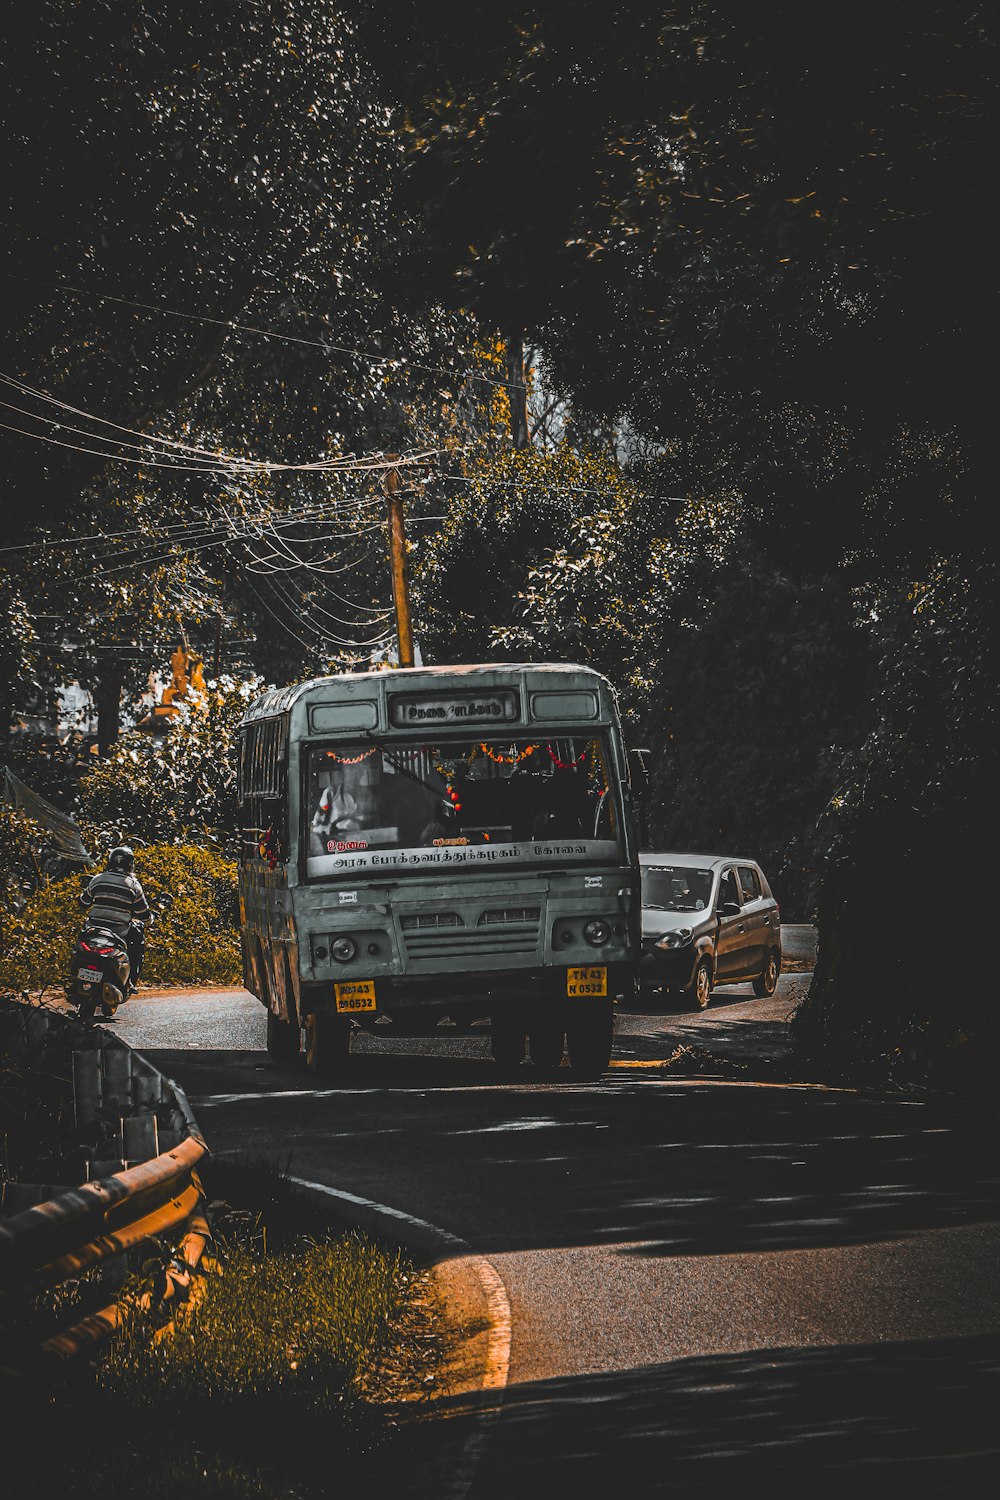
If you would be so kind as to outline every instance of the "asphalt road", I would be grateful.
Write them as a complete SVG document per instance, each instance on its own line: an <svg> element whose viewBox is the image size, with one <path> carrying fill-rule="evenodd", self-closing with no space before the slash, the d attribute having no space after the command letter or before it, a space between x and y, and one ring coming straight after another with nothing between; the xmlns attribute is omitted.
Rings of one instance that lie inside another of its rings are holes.
<svg viewBox="0 0 1000 1500"><path fill-rule="evenodd" d="M993 1149L941 1101L831 1089L797 1076L789 1055L787 1021L808 983L808 974L785 974L772 1001L755 1000L748 986L721 989L704 1014L619 1013L612 1067L596 1084L552 1081L496 1081L485 1035L390 1040L358 1035L347 1081L319 1086L300 1064L276 1064L264 1052L264 1013L253 998L234 992L133 998L115 1030L184 1088L213 1150L274 1159L297 1176L389 1206L459 1237L491 1262L503 1283L511 1313L509 1384L471 1488L473 1500L541 1496L573 1484L592 1494L626 1482L633 1495L717 1494L759 1479L771 1491L882 1494L904 1483L912 1494L951 1494L991 1472L999 1454L991 1408L1000 1392L1000 1198Z"/></svg>

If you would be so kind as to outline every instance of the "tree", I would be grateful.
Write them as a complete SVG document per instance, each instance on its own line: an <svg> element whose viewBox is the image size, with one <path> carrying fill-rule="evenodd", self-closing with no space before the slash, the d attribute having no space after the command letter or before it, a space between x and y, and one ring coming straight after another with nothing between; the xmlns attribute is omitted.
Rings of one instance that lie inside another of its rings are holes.
<svg viewBox="0 0 1000 1500"><path fill-rule="evenodd" d="M383 538L371 521L379 490L363 476L210 464L214 453L303 466L344 453L409 447L412 408L462 364L462 324L431 309L402 319L377 274L400 151L349 26L338 13L287 0L203 7L46 0L11 27L3 62L8 131L3 155L10 202L4 311L11 430L3 433L9 485L8 545L29 549L6 557L53 657L68 649L83 672L95 642L141 648L154 660L183 629L209 636L219 607L250 626L257 666L283 678L363 656L375 621L387 628Z"/></svg>
<svg viewBox="0 0 1000 1500"><path fill-rule="evenodd" d="M992 991L967 976L965 947L952 915L967 900L977 906L976 851L996 818L997 668L994 635L983 629L979 601L997 593L997 563L987 556L970 566L943 561L923 585L906 591L877 623L878 719L843 769L843 779L819 828L824 838L817 969L806 1001L795 1021L795 1032L803 1050L834 1076L864 1077L874 1082L932 1083L972 1093L991 1087L988 1075L1000 1037Z"/></svg>
<svg viewBox="0 0 1000 1500"><path fill-rule="evenodd" d="M554 607L558 627L552 636L528 638L520 626L533 571L593 507L595 494L612 500L619 481L613 467L597 459L587 459L564 447L547 455L530 449L484 456L456 477L445 524L420 547L415 556L414 601L420 638L435 661L521 660L527 652L562 660L573 659L581 641L566 613Z"/></svg>
<svg viewBox="0 0 1000 1500"><path fill-rule="evenodd" d="M109 848L123 840L151 843L222 844L232 853L237 823L237 755L236 728L249 702L265 688L262 679L236 680L225 675L202 693L193 692L178 703L178 713L166 731L153 735L138 729L124 735L107 758L98 763L80 784L79 813L82 824L92 830L95 848Z"/></svg>
<svg viewBox="0 0 1000 1500"><path fill-rule="evenodd" d="M851 765L848 785L883 785L894 815L887 825L862 798L845 868L874 901L876 863L896 848L915 852L938 817L965 828L967 803L943 768L957 743L936 747L940 777L923 787L905 758L886 752L877 725L898 719L903 681L908 715L937 721L943 707L969 729L959 760L979 786L993 743L983 715L995 711L996 683L962 665L990 624L994 583L981 566L992 485L989 392L980 372L992 366L989 180L995 107L995 35L981 6L937 1L838 10L827 25L788 2L739 9L716 4L610 7L583 0L567 16L529 5L491 19L477 9L438 58L439 39L395 38L408 55L409 81L394 73L411 112L409 183L432 207L421 274L437 291L503 329L519 321L544 354L552 385L594 422L623 423L637 441L627 478L646 494L684 495L713 514L732 497L742 514L737 532L758 577L693 568L670 588L669 628L650 655L655 686L668 703L676 667L694 727L695 645L719 663L720 638L739 598L766 606L770 589L790 606L788 643L800 686L809 687L810 663L835 665L818 632L830 631L873 688L834 737L824 728L821 695L809 692L798 733L768 753L781 756L778 782L803 792L802 817ZM849 900L834 869L825 870L821 940L837 957L817 972L826 1035L869 957L863 901ZM535 567L526 636L590 617L577 608L589 547L571 546ZM898 911L901 947L936 952L928 967L943 983L950 943L913 906ZM714 776L699 799L693 743L676 768L702 841L719 827ZM945 577L951 600L929 642L911 632L912 600L937 594ZM864 670L883 631L915 653L915 673ZM676 519L671 504L644 529L648 541L671 536ZM833 716L843 722L851 681L831 676ZM725 789L724 830L740 800L736 776ZM932 661L955 676L953 694L934 677ZM888 1030L917 1014L906 996ZM702 549L708 563L717 538L706 532ZM759 756L741 789L750 796Z"/></svg>

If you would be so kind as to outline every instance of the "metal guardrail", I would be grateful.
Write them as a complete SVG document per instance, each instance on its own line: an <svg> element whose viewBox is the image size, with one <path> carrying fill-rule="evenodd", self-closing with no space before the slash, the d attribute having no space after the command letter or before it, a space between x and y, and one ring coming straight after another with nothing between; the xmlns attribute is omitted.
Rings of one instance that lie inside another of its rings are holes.
<svg viewBox="0 0 1000 1500"><path fill-rule="evenodd" d="M211 1237L197 1168L209 1152L183 1091L115 1037L100 1028L86 1028L74 1017L47 1007L6 1000L0 1007L8 1048L29 1066L50 1047L55 1033L71 1048L76 1139L74 1151L84 1182L68 1187L16 1183L6 1185L0 1227L0 1293L30 1298L103 1265L109 1287L116 1290L127 1272L129 1255L154 1241L172 1246L157 1301L184 1298ZM27 1357L69 1356L108 1338L122 1317L116 1298L36 1345Z"/></svg>

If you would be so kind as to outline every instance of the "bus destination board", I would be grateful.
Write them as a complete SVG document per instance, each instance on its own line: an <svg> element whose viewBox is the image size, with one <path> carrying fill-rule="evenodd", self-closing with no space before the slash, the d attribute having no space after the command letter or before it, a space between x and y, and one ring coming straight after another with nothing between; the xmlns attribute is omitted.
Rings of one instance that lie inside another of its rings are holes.
<svg viewBox="0 0 1000 1500"><path fill-rule="evenodd" d="M389 705L390 722L395 727L401 728L431 724L507 723L519 719L519 708L517 696L513 691L500 690L475 694L435 695L396 695L390 698Z"/></svg>

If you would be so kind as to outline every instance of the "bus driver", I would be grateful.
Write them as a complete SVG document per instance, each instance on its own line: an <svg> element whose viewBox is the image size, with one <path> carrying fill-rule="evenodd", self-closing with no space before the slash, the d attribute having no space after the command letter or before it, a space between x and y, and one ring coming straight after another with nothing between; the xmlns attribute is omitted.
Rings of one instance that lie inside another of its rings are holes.
<svg viewBox="0 0 1000 1500"><path fill-rule="evenodd" d="M311 823L314 852L325 853L328 841L344 837L360 828L357 798L345 787L345 775L343 769L335 767L330 770L329 779L322 789L318 804Z"/></svg>

